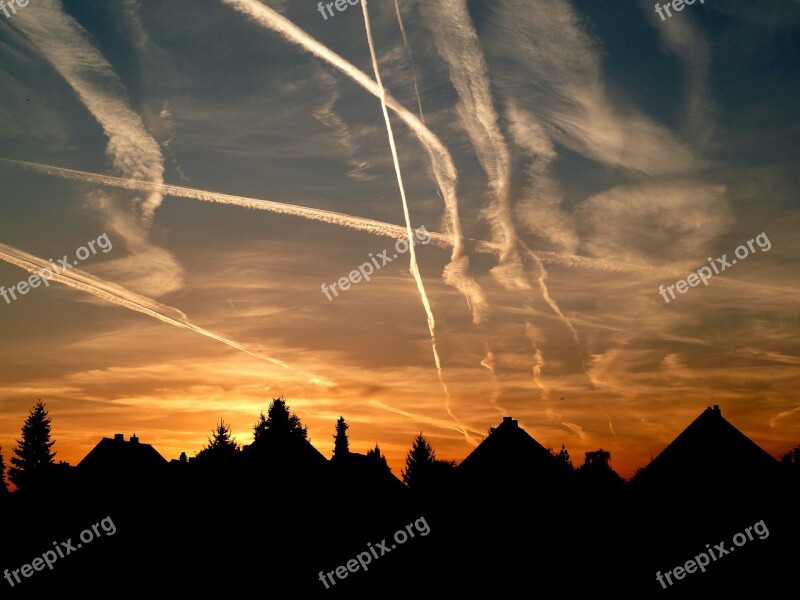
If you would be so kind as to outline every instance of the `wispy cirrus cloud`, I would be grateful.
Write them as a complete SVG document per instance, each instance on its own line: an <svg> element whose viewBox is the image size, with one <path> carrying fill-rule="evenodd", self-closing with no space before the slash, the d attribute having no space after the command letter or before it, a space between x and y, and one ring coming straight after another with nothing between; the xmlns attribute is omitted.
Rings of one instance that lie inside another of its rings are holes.
<svg viewBox="0 0 800 600"><path fill-rule="evenodd" d="M682 15L681 19L668 19L664 21L657 17L653 9L653 3L648 0L640 0L640 6L657 32L666 51L675 55L682 61L686 80L686 88L684 130L686 137L703 146L707 146L711 142L715 127L716 111L708 83L711 63L711 47L689 14Z"/></svg>
<svg viewBox="0 0 800 600"><path fill-rule="evenodd" d="M65 12L59 0L43 0L20 12L18 22L22 31L67 83L101 126L108 140L107 153L114 171L121 176L163 181L163 158L158 144L147 131L141 117L130 106L125 88L109 62L93 44L86 30ZM124 279L128 286L160 296L183 286L182 270L172 254L150 244L147 231L153 220L154 213L162 201L162 195L155 190L143 197L137 197L132 204L125 199L98 192L89 195L88 201L103 214L109 225L124 241L132 255L106 263L102 268L106 276Z"/></svg>
<svg viewBox="0 0 800 600"><path fill-rule="evenodd" d="M501 58L507 67L497 71L494 80L505 96L515 99L520 107L531 112L556 142L590 159L606 165L646 175L668 175L697 171L705 162L665 127L658 124L634 106L612 101L604 77L599 43L586 33L578 13L564 0L530 3L523 0L510 0L493 7L485 43L493 57Z"/></svg>

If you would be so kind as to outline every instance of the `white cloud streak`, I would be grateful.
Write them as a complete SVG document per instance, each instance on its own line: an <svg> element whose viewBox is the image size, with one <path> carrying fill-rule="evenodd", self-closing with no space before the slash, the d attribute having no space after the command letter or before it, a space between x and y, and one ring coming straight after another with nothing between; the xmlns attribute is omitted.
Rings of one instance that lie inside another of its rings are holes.
<svg viewBox="0 0 800 600"><path fill-rule="evenodd" d="M406 229L398 225L352 215L275 201L238 196L168 184L116 177L32 162L0 158L0 162L36 171L45 174L79 182L103 185L121 189L148 191L154 189L167 196L235 206L285 215L294 216L396 239L406 237ZM569 267L623 273L652 274L655 270L647 266L621 263L577 255L570 255L546 251L533 251L537 256L546 262ZM468 239L467 241L475 252L486 254L499 254L501 250L500 244L488 241ZM433 244L443 248L452 248L452 237L441 233L429 231Z"/></svg>
<svg viewBox="0 0 800 600"><path fill-rule="evenodd" d="M162 304L152 299L126 289L118 285L100 280L76 268L71 268L68 275L53 273L51 265L48 261L11 246L0 243L0 259L35 275L42 273L48 279L89 294L109 303L146 315L173 326L195 332L259 359L273 364L307 377L313 383L330 387L336 384L326 378L300 371L279 360L250 349L236 342L193 324L182 311Z"/></svg>
<svg viewBox="0 0 800 600"><path fill-rule="evenodd" d="M491 55L503 60L505 68L497 73L494 81L507 97L515 98L521 107L530 111L545 127L553 140L599 163L646 175L668 175L697 171L707 165L669 131L632 106L614 107L604 81L601 59L601 48L582 28L581 19L568 1L559 0L532 3L525 0L506 0L494 6L485 37Z"/></svg>
<svg viewBox="0 0 800 600"><path fill-rule="evenodd" d="M411 272L416 284L426 314L431 340L431 344L439 380L445 395L445 407L448 414L458 425L466 440L473 445L478 445L452 411L450 403L450 394L444 379L440 357L437 349L435 320L419 269L416 254L413 229L394 136L386 103L386 98L374 46L367 3L363 0L361 4L364 17L366 33L375 77L379 90L379 98L386 127L394 166L401 198L407 233Z"/></svg>
<svg viewBox="0 0 800 600"><path fill-rule="evenodd" d="M469 261L465 253L464 240L458 212L457 183L457 172L450 154L439 138L424 125L417 116L410 112L390 95L386 93L386 103L417 136L429 155L434 176L443 195L446 212L446 229L452 240L452 251L451 260L444 272L444 279L451 286L463 289L468 295L473 312L473 321L478 323L489 310L484 294L476 282L468 275ZM259 24L282 35L287 41L299 45L315 56L329 63L373 95L379 97L380 91L376 82L352 64L326 46L322 44L277 12L255 0L220 0Z"/></svg>
<svg viewBox="0 0 800 600"><path fill-rule="evenodd" d="M130 108L125 88L109 62L90 42L88 33L64 11L59 0L42 0L19 12L16 21L26 35L73 90L87 109L102 127L108 140L107 152L116 173L124 177L137 178L159 181L163 179L163 158L158 144L148 133L140 116ZM135 215L111 199L96 194L90 197L103 212L110 226L124 241L133 256L109 263L105 268L129 279L135 288L148 288L162 294L179 289L183 284L181 268L167 251L153 248L148 241L146 231L152 222L155 210L163 202L159 191L154 191L134 203ZM150 264L149 272L143 280L140 273L148 271L139 264L156 254L160 260Z"/></svg>

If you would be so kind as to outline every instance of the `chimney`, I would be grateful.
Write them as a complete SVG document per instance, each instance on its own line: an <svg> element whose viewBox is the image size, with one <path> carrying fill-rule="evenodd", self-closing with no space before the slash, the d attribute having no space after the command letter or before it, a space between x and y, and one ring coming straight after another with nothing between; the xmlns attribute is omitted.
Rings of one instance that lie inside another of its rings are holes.
<svg viewBox="0 0 800 600"><path fill-rule="evenodd" d="M130 442L133 444L137 444L139 443L139 439L134 433L132 437L131 435Z"/></svg>
<svg viewBox="0 0 800 600"><path fill-rule="evenodd" d="M713 411L717 416L721 416L721 412L718 404L713 406Z"/></svg>
<svg viewBox="0 0 800 600"><path fill-rule="evenodd" d="M180 457L180 463L187 463L187 456L185 452L181 452Z"/></svg>
<svg viewBox="0 0 800 600"><path fill-rule="evenodd" d="M510 427L517 428L518 424L517 420L513 420L511 416L504 416L503 419L503 423L506 427Z"/></svg>
<svg viewBox="0 0 800 600"><path fill-rule="evenodd" d="M120 433L118 433L114 435L114 440L120 442L124 441L124 434Z"/></svg>

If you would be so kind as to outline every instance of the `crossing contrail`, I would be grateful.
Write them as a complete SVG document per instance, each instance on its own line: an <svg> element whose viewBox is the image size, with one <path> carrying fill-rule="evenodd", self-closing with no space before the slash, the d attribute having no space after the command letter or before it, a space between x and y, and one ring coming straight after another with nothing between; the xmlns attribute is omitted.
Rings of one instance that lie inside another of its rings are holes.
<svg viewBox="0 0 800 600"><path fill-rule="evenodd" d="M394 136L389 115L386 104L386 99L374 46L367 3L363 0L361 4L364 17L366 33L376 81L378 86L380 103L387 130L388 138L402 203L408 239L410 263L410 270L415 281L427 316L427 320L431 338L431 344L439 380L445 395L445 407L448 414L460 428L466 440L473 445L478 445L451 410L450 401L450 394L444 378L441 363L436 344L436 327L434 317L417 262L413 232L408 204Z"/></svg>
<svg viewBox="0 0 800 600"><path fill-rule="evenodd" d="M482 212L491 227L493 240L502 244L499 263L491 273L507 289L531 290L531 286L526 280L517 242L517 236L511 213L510 200L511 162L510 152L499 123L490 87L487 64L465 0L439 0L420 4L421 11L426 15L438 51L449 67L450 78L459 98L456 109L460 123L469 136L480 164L487 176L492 199Z"/></svg>
<svg viewBox="0 0 800 600"><path fill-rule="evenodd" d="M331 380L298 370L277 359L265 355L222 336L193 324L182 311L162 304L150 298L133 292L113 283L103 281L76 268L70 268L68 274L56 273L52 264L44 259L8 245L0 243L0 260L10 263L35 275L39 275L45 285L49 287L49 280L55 281L74 289L90 294L112 304L141 313L173 326L193 331L254 357L308 377L312 383L324 385L330 387L336 385Z"/></svg>
<svg viewBox="0 0 800 600"><path fill-rule="evenodd" d="M106 154L113 170L118 176L163 180L164 169L162 153L158 143L148 131L143 118L134 109L123 82L85 28L67 12L62 0L40 0L31 5L30 10L20 11L15 20L24 34L72 90L77 98L101 127L106 139ZM149 238L149 229L162 198L159 192L152 191L121 202L116 198L93 194L88 198L104 216L108 227L117 235L130 253L123 258L105 262L102 269L113 274L112 279L125 282L128 287L158 296L181 289L184 283L184 269L170 253L152 244Z"/></svg>
<svg viewBox="0 0 800 600"><path fill-rule="evenodd" d="M159 190L167 196L235 206L291 216L295 216L324 223L336 225L372 234L396 239L406 237L406 227L348 214L262 199L225 194L217 192L136 179L117 177L33 162L0 158L0 163L6 163L64 179L113 187L135 191ZM645 266L620 263L577 255L557 253L548 251L532 251L543 261L570 267L625 273L652 274L658 270ZM502 249L498 243L481 240L466 239L474 252L498 255ZM453 248L452 236L436 232L429 232L434 244L443 248Z"/></svg>
<svg viewBox="0 0 800 600"><path fill-rule="evenodd" d="M469 259L465 252L464 238L458 213L457 182L457 172L450 153L438 137L412 113L390 95L385 93L385 103L416 134L429 156L434 177L443 195L445 207L447 233L451 236L452 250L450 262L446 267L443 275L446 283L457 289L460 285L469 295L473 321L478 324L489 311L489 305L481 288L473 278L468 275ZM312 54L332 65L376 97L380 97L381 91L377 83L351 63L311 36L271 8L255 0L220 0L260 25L281 34L286 40L300 46Z"/></svg>
<svg viewBox="0 0 800 600"><path fill-rule="evenodd" d="M500 264L491 271L501 284L508 289L531 290L534 276L526 271L520 250L527 250L538 266L537 282L544 301L567 327L575 340L584 372L588 375L577 331L550 294L546 282L547 272L540 258L528 250L527 246L519 239L512 219L510 197L511 165L510 150L500 126L491 91L486 60L465 0L439 0L422 5L423 13L429 15L432 22L431 30L439 53L450 66L450 77L459 97L457 113L473 144L479 161L487 175L494 198L483 212L492 227L493 239L501 244ZM533 331L529 330L528 337L534 345L535 354L533 370L537 379L543 364L543 354L535 344ZM455 27L444 29L444 23L455 23Z"/></svg>

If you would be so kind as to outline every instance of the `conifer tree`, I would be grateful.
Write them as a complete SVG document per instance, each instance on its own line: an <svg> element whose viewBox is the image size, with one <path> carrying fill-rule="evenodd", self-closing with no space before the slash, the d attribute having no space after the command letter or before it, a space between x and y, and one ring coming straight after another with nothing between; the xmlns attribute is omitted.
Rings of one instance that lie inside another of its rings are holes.
<svg viewBox="0 0 800 600"><path fill-rule="evenodd" d="M8 492L7 484L5 479L6 467L3 458L2 451L2 447L0 447L0 496Z"/></svg>
<svg viewBox="0 0 800 600"><path fill-rule="evenodd" d="M290 413L289 408L284 398L280 397L272 400L268 409L267 417L265 417L262 410L259 420L254 426L254 440L257 440L266 434L274 437L297 436L307 440L307 427L302 425L298 416L294 413Z"/></svg>
<svg viewBox="0 0 800 600"><path fill-rule="evenodd" d="M429 481L433 466L436 460L435 456L435 452L421 432L415 439L409 452L406 458L406 468L402 473L402 478L405 484L411 489L420 489L426 485Z"/></svg>
<svg viewBox="0 0 800 600"><path fill-rule="evenodd" d="M208 438L209 443L198 454L198 459L206 459L225 460L232 459L239 453L240 449L239 445L232 436L230 428L221 418L219 423L212 431L212 438Z"/></svg>
<svg viewBox="0 0 800 600"><path fill-rule="evenodd" d="M10 480L15 484L20 491L27 490L40 484L55 464L55 452L50 451L55 442L51 440L51 422L44 404L40 400L34 407L22 428L22 439L17 441L18 446L13 451L16 456L10 457L10 462L13 466L8 470Z"/></svg>
<svg viewBox="0 0 800 600"><path fill-rule="evenodd" d="M388 464L386 457L382 455L378 445L376 444L375 448L367 451L366 456L370 463L374 465L379 470L384 470L391 473L391 469Z"/></svg>
<svg viewBox="0 0 800 600"><path fill-rule="evenodd" d="M556 459L568 466L571 471L574 467L569 453L564 444L563 443L560 451L556 453L551 448L551 452Z"/></svg>
<svg viewBox="0 0 800 600"><path fill-rule="evenodd" d="M346 431L350 427L346 423L344 417L340 416L336 424L336 428L334 438L333 458L342 457L349 454L349 442Z"/></svg>

